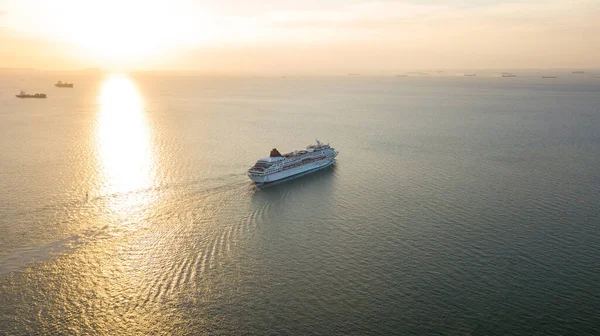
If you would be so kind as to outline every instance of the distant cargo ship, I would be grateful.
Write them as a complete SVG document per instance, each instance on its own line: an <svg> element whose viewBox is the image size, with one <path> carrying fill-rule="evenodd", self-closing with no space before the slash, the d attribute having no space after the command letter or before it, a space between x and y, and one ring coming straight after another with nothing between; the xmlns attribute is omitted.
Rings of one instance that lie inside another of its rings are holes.
<svg viewBox="0 0 600 336"><path fill-rule="evenodd" d="M317 139L317 144L308 146L305 150L300 150L285 154L281 154L275 147L271 152L269 157L260 159L246 173L252 181L261 184L278 181L290 177L298 175L299 176L327 167L335 163L335 157L339 154L328 144L322 144Z"/></svg>
<svg viewBox="0 0 600 336"><path fill-rule="evenodd" d="M20 94L16 95L16 97L21 98L47 98L47 95L44 93L42 93L28 94L23 91L21 91Z"/></svg>
<svg viewBox="0 0 600 336"><path fill-rule="evenodd" d="M542 76L542 78L549 79L554 79L558 77L556 76Z"/></svg>
<svg viewBox="0 0 600 336"><path fill-rule="evenodd" d="M516 77L516 75L512 73L503 73L502 72L501 77Z"/></svg>
<svg viewBox="0 0 600 336"><path fill-rule="evenodd" d="M583 74L586 72L582 71L572 71L573 74Z"/></svg>
<svg viewBox="0 0 600 336"><path fill-rule="evenodd" d="M74 84L73 83L69 83L58 81L55 85L56 87L65 88L73 88Z"/></svg>
<svg viewBox="0 0 600 336"><path fill-rule="evenodd" d="M469 77L471 77L478 76L474 73L465 73L464 76Z"/></svg>

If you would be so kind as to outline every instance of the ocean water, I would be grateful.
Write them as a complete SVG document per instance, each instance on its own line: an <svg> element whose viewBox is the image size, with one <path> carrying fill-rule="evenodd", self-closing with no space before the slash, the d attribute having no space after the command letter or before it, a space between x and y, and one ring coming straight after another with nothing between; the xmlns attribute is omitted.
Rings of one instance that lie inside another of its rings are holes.
<svg viewBox="0 0 600 336"><path fill-rule="evenodd" d="M443 76L378 77L350 76L315 78L213 77L137 74L88 75L16 72L0 76L0 335L296 335L311 334L334 335L600 335L600 78L567 73L556 79L541 79L539 74L512 78ZM314 142L317 137L341 152L335 166L288 182L258 190L245 175L245 170L275 147L288 152ZM13 96L20 90L48 93L48 99L18 99ZM57 89L51 85L58 79L76 82L73 89Z"/></svg>

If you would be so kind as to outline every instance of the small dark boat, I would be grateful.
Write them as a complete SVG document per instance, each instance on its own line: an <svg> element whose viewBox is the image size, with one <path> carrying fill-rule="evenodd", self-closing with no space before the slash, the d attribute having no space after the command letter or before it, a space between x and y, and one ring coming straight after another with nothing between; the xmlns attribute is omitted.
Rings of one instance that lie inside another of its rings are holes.
<svg viewBox="0 0 600 336"><path fill-rule="evenodd" d="M556 76L542 76L542 78L547 79L555 79L558 77Z"/></svg>
<svg viewBox="0 0 600 336"><path fill-rule="evenodd" d="M55 85L56 87L63 88L73 88L74 84L73 83L69 83L58 81Z"/></svg>
<svg viewBox="0 0 600 336"><path fill-rule="evenodd" d="M21 91L20 94L16 95L15 96L19 98L47 98L47 95L44 93L42 93L28 94L23 91Z"/></svg>

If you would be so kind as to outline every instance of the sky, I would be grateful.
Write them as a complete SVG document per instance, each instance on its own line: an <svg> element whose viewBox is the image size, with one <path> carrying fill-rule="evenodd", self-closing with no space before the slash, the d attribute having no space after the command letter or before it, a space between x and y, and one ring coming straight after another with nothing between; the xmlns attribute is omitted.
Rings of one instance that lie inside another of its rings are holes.
<svg viewBox="0 0 600 336"><path fill-rule="evenodd" d="M515 1L469 0L462 1L432 0L371 1L365 0L248 0L244 1L152 0L0 0L0 67L17 67L64 70L94 67L117 70L156 70L199 71L209 73L295 74L380 73L422 69L579 68L598 68L600 63L600 0L527 0Z"/></svg>

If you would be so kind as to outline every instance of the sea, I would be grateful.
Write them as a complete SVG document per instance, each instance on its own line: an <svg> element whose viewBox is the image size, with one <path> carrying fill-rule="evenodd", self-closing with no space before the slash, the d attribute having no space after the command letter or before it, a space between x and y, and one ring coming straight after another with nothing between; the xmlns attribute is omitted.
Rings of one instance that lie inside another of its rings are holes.
<svg viewBox="0 0 600 336"><path fill-rule="evenodd" d="M181 73L60 73L22 70L0 75L0 335L600 335L600 73L563 71L555 78L542 78L544 71L515 72L516 77L500 77L500 72L470 76L452 72L416 73L400 76L212 76ZM334 166L299 178L259 189L247 178L246 170L275 147L284 154L316 142L316 138L340 151ZM47 99L17 99L20 90L47 93ZM55 88L56 80L74 82L74 88Z"/></svg>

